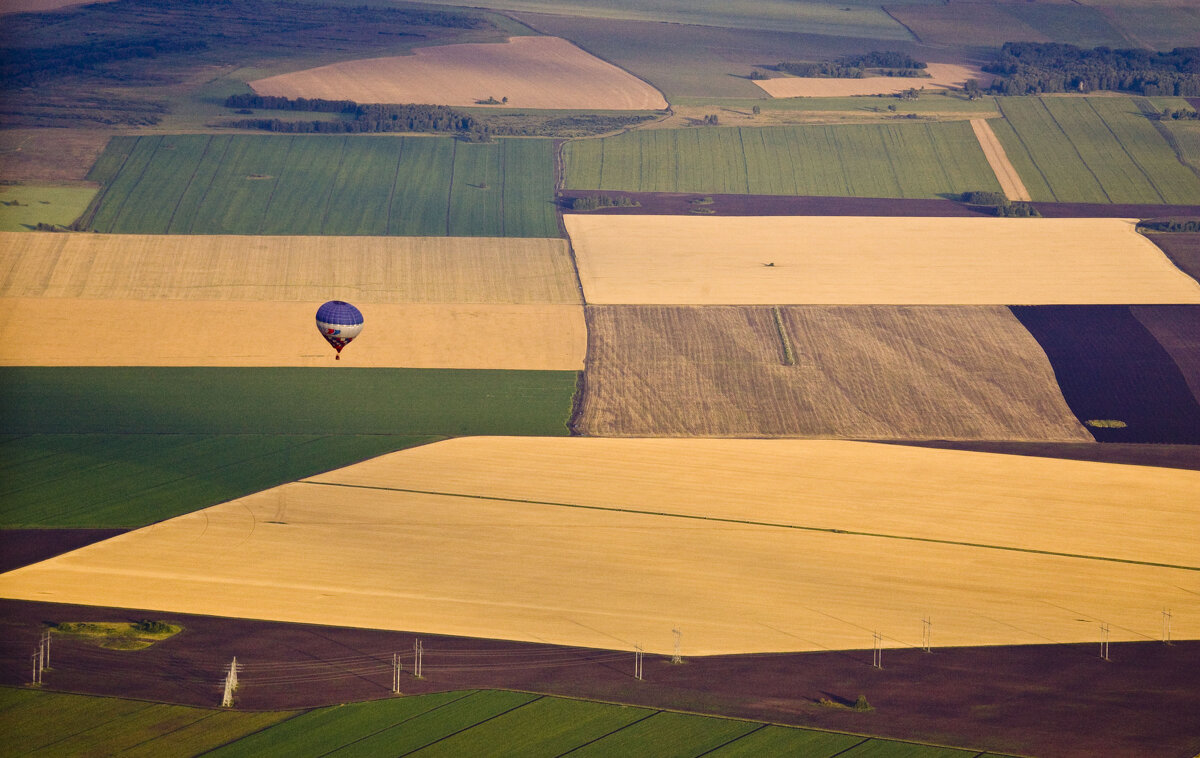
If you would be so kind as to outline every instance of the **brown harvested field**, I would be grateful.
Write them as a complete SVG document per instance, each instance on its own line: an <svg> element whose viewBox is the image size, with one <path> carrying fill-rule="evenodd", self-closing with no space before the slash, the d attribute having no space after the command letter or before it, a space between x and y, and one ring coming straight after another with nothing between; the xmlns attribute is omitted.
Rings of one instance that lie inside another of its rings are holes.
<svg viewBox="0 0 1200 758"><path fill-rule="evenodd" d="M339 63L248 82L259 95L349 100L364 103L426 103L469 107L491 98L506 98L505 107L549 109L641 110L665 109L667 105L661 94L650 85L619 68L593 56L563 38L522 35L503 43L478 43L419 48L410 56L379 58Z"/></svg>
<svg viewBox="0 0 1200 758"><path fill-rule="evenodd" d="M315 328L314 315L321 300L306 302L44 298L0 298L0 305L10 315L0 323L0 366L334 366L333 353ZM412 304L359 302L367 324L361 337L343 351L340 365L378 367L555 370L582 369L587 337L581 305L539 304Z"/></svg>
<svg viewBox="0 0 1200 758"><path fill-rule="evenodd" d="M578 289L567 244L558 239L280 236L43 234L0 233L0 297L166 300L301 301L318 303L335 298L357 303L579 303Z"/></svg>
<svg viewBox="0 0 1200 758"><path fill-rule="evenodd" d="M1200 643L1186 641L1113 643L1109 662L1097 656L1097 644L948 648L939 647L935 618L932 655L916 649L887 650L881 669L872 668L870 650L739 656L687 657L685 665L670 665L668 657L648 658L643 682L632 679L631 659L608 651L457 637L172 614L165 619L188 630L136 654L104 650L68 637L55 640L54 668L45 675L46 689L213 707L222 672L234 655L246 666L238 680L237 705L242 710L285 710L391 697L391 653L412 649L415 638L423 640L424 677L401 679L405 695L478 688L512 689L854 732L1018 754L1078 758L1155 755L1190 758L1200 747L1190 716L1200 707L1200 694L1193 685L1200 672ZM147 612L0 600L6 635L0 635L0 685L20 686L26 683L28 655L44 632L43 622L141 620ZM851 700L861 693L876 708L868 714L817 706L821 697ZM301 687L279 681L281 671L321 675L321 687ZM363 665L346 667L348 657Z"/></svg>
<svg viewBox="0 0 1200 758"><path fill-rule="evenodd" d="M48 182L84 182L87 174L112 136L111 132L80 129L0 129L0 179L29 183Z"/></svg>
<svg viewBox="0 0 1200 758"><path fill-rule="evenodd" d="M924 44L935 45L998 47L1010 41L1051 42L1050 38L995 5L982 3L954 3L946 5L889 5L885 7L886 12L906 27Z"/></svg>
<svg viewBox="0 0 1200 758"><path fill-rule="evenodd" d="M1152 335L1167 352L1182 374L1196 400L1200 404L1200 308L1187 306L1134 306L1129 309L1133 315Z"/></svg>
<svg viewBox="0 0 1200 758"><path fill-rule="evenodd" d="M934 90L961 88L967 79L974 78L987 87L992 77L975 66L945 63L928 63L926 71L930 76L918 78L880 76L857 78L782 77L759 80L753 82L773 98L808 97L835 97L883 94L895 94L911 88Z"/></svg>
<svg viewBox="0 0 1200 758"><path fill-rule="evenodd" d="M792 306L780 308L778 324L772 307L589 306L587 310L589 344L584 395L574 425L581 433L604 436L826 437L869 439L982 439L1092 441L1092 437L1068 409L1043 350L1006 308L995 306ZM785 329L794 365L790 365L778 327Z"/></svg>
<svg viewBox="0 0 1200 758"><path fill-rule="evenodd" d="M1120 219L1041 219L871 217L729 217L566 214L564 219L577 259L586 302L593 304L884 304L1200 303L1200 284L1181 273L1152 243L1136 232L1134 222Z"/></svg>
<svg viewBox="0 0 1200 758"><path fill-rule="evenodd" d="M682 628L684 655L864 648L878 630L887 648L919 645L922 615L936 618L938 646L1095 642L1100 621L1111 625L1113 641L1156 639L1164 606L1175 610L1175 639L1200 637L1200 598L1193 592L1200 472L830 441L490 438L462 438L384 457L166 521L0 577L0 597L505 639L665 653L673 648L672 627Z"/></svg>
<svg viewBox="0 0 1200 758"><path fill-rule="evenodd" d="M1165 252L1172 262L1181 270L1196 280L1200 282L1200 233L1151 233L1147 237ZM1193 215L1200 216L1200 207Z"/></svg>
<svg viewBox="0 0 1200 758"><path fill-rule="evenodd" d="M1011 163L998 139L985 119L971 119L970 123L987 160L1007 198L1013 201L1031 201L1032 199L1015 168Z"/></svg>

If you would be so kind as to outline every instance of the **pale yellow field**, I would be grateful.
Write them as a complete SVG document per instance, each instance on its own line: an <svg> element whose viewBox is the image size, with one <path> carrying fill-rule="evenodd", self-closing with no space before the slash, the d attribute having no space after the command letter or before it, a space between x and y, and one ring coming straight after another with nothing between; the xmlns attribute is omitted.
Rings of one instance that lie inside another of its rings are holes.
<svg viewBox="0 0 1200 758"><path fill-rule="evenodd" d="M0 576L2 597L524 640L665 653L673 647L672 627L681 628L683 654L866 648L877 630L891 647L919 645L923 617L932 618L933 646L1099 641L1099 622L1110 623L1113 641L1155 639L1164 607L1174 610L1173 638L1200 637L1200 579L1195 567L1199 473L831 441L534 439L484 438L453 440L392 455L183 516ZM1121 562L1127 556L1186 564L1176 568ZM1042 550L1086 553L1090 558L1028 552ZM728 522L670 514L689 514L758 522ZM963 542L1017 547L995 550Z"/></svg>
<svg viewBox="0 0 1200 758"><path fill-rule="evenodd" d="M998 139L985 119L971 119L970 123L987 160L995 175L1006 197L1013 201L1031 201L1032 199L1015 168L1011 163Z"/></svg>
<svg viewBox="0 0 1200 758"><path fill-rule="evenodd" d="M1157 247L1136 232L1134 221L1121 219L1020 219L992 218L595 216L568 213L564 218L575 251L586 302L594 304L1105 304L1200 303L1200 284L1178 270Z"/></svg>
<svg viewBox="0 0 1200 758"><path fill-rule="evenodd" d="M335 366L334 353L315 328L316 302L157 300L93 300L70 298L1 298L0 306L8 316L0 320L0 366ZM362 335L343 350L340 365L367 367L582 370L587 338L581 305L442 304L383 304L361 305L366 323Z"/></svg>
<svg viewBox="0 0 1200 758"><path fill-rule="evenodd" d="M843 78L789 77L754 80L757 85L774 98L803 97L832 97L897 93L912 88L932 90L937 89L961 88L967 79L974 78L981 82L981 86L986 86L993 78L975 66L941 63L928 63L926 71L930 76L917 78L876 76L857 79Z"/></svg>
<svg viewBox="0 0 1200 758"><path fill-rule="evenodd" d="M556 109L656 110L668 107L658 90L621 69L587 53L562 38L538 36L513 37L507 43L477 43L418 48L414 55L344 62L248 82L259 95L349 100L361 103L424 103L470 107L482 100L508 98L505 107Z"/></svg>
<svg viewBox="0 0 1200 758"><path fill-rule="evenodd" d="M579 303L579 296L566 243L559 239L372 237L334 237L57 234L0 233L0 297L31 297L160 300L323 301L336 298L356 303Z"/></svg>

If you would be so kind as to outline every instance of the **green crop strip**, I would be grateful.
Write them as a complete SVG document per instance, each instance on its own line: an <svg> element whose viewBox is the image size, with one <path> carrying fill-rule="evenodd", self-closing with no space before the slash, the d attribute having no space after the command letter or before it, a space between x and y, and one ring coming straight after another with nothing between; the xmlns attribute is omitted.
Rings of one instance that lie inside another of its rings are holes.
<svg viewBox="0 0 1200 758"><path fill-rule="evenodd" d="M670 518L760 527L909 541L1043 555L1058 557L1119 563L1200 572L1200 567L1100 556L1076 554L1028 548L932 538L803 525L655 511L607 506L600 506L447 492L306 480L301 480L302 484L396 492L472 499L499 502L507 502Z"/></svg>

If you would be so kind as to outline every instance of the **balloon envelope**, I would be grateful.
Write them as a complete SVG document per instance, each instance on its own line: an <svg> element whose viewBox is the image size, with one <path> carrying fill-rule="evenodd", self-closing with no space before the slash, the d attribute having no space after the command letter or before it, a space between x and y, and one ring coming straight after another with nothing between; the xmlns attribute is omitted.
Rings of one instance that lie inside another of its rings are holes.
<svg viewBox="0 0 1200 758"><path fill-rule="evenodd" d="M343 301L335 300L324 303L317 311L316 318L317 327L323 336L340 355L341 350L361 332L364 322L361 312L355 306Z"/></svg>

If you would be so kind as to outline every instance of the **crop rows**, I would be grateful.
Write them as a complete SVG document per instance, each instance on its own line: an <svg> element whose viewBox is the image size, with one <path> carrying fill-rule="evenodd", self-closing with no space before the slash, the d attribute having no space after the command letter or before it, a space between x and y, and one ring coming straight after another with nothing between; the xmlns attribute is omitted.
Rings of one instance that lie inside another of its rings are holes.
<svg viewBox="0 0 1200 758"><path fill-rule="evenodd" d="M908 124L645 130L608 138L568 143L565 154L567 188L633 191L916 198L930 198L977 189L1000 189L968 123L916 123Z"/></svg>
<svg viewBox="0 0 1200 758"><path fill-rule="evenodd" d="M1189 204L1200 203L1200 177L1179 161L1172 148L1128 98L1003 98L998 101L1006 119L992 126L1034 200L1047 201L1108 203Z"/></svg>
<svg viewBox="0 0 1200 758"><path fill-rule="evenodd" d="M558 237L553 201L553 146L548 140L506 140L484 144L461 143L448 138L366 138L303 136L252 136L171 135L114 138L89 177L108 185L89 212L88 229L101 232L154 234L507 236Z"/></svg>

